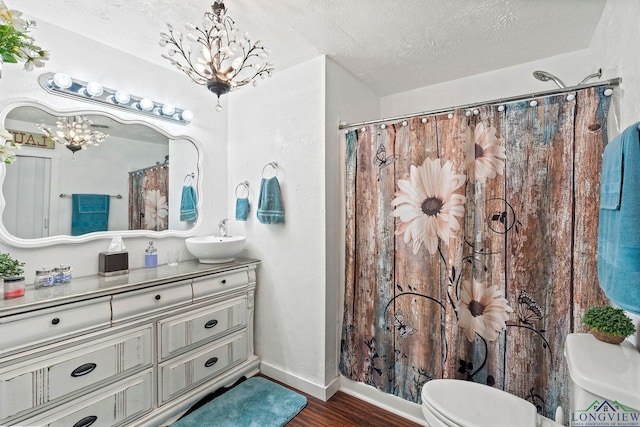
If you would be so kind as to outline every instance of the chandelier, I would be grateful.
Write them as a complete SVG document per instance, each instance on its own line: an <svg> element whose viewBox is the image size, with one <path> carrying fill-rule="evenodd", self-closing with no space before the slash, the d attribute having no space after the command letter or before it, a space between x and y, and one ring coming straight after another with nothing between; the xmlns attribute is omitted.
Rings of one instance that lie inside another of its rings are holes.
<svg viewBox="0 0 640 427"><path fill-rule="evenodd" d="M75 116L71 117L61 117L56 123L58 130L54 131L43 123L36 126L42 130L47 137L51 138L54 142L62 144L74 154L81 149L85 149L91 146L97 146L105 140L108 135L90 128L94 124L84 116Z"/></svg>
<svg viewBox="0 0 640 427"><path fill-rule="evenodd" d="M168 24L168 33L161 32L160 46L168 47L167 54L161 55L182 71L196 83L207 86L208 90L217 95L218 99L216 110L221 112L220 97L230 91L251 83L255 86L258 78L270 77L274 67L272 63L260 61L269 56L270 50L264 47L259 39L253 44L248 33L237 39L238 28L232 18L228 16L223 2L215 2L211 7L212 12L205 12L202 27L187 23L185 26L188 32L185 36ZM193 54L197 58L192 60L193 47L190 42L194 42L200 53Z"/></svg>

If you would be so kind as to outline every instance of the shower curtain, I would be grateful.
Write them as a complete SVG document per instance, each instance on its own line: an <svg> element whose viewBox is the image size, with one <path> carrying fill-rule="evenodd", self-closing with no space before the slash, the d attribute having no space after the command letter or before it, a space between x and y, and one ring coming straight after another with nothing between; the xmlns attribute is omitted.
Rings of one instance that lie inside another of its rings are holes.
<svg viewBox="0 0 640 427"><path fill-rule="evenodd" d="M129 172L129 230L147 230L162 231L168 229L168 209L169 165L162 165Z"/></svg>
<svg viewBox="0 0 640 427"><path fill-rule="evenodd" d="M342 331L340 370L346 377L420 404L422 384L436 378L459 378L493 386L533 402L541 413L552 418L558 405L568 408L568 369L563 357L564 339L569 332L582 332L581 319L586 307L607 303L597 283L596 253L601 157L607 140L606 119L610 101L602 87L574 91L575 99L567 100L567 94L538 98L534 107L527 101L477 107L476 114L467 115L465 111L414 118L384 126L372 125L346 133L346 273L344 317Z"/></svg>

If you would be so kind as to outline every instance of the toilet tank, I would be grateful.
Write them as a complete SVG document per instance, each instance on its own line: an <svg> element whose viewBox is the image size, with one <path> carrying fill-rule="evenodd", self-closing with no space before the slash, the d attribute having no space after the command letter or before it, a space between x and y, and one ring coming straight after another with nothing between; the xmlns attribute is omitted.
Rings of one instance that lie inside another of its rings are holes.
<svg viewBox="0 0 640 427"><path fill-rule="evenodd" d="M590 334L568 334L565 343L565 354L571 379L570 390L570 415L577 411L585 411L596 402L602 403L605 399L611 403L617 402L629 411L640 411L640 353L632 344L626 341L618 345L605 343L598 340Z"/></svg>

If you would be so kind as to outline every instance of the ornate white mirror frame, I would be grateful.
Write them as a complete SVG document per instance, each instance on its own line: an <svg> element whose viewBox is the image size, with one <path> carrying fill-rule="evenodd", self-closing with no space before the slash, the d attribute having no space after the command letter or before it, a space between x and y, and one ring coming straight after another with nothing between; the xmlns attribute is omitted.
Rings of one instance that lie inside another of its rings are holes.
<svg viewBox="0 0 640 427"><path fill-rule="evenodd" d="M99 239L111 238L115 236L159 238L168 237L186 237L194 235L201 224L202 220L201 210L202 206L202 181L201 177L203 157L203 152L201 144L190 136L173 134L148 120L140 119L126 120L106 110L85 108L54 108L36 100L23 98L6 99L0 103L0 124L5 125L7 117L12 110L21 107L32 107L40 109L53 116L70 116L74 115L103 116L122 125L140 125L145 126L159 133L169 140L181 140L192 143L197 153L197 163L189 170L193 172L196 191L198 198L196 209L199 214L189 229L156 231L150 230L120 230L93 232L76 236L65 234L36 238L22 238L11 233L5 225L4 218L6 203L3 186L0 192L0 240L11 247L26 248L43 247L61 244L76 244ZM0 185L4 185L7 169L16 166L0 163ZM89 148L74 154L76 161L82 161L79 155L93 148ZM16 154L21 154L19 149ZM180 187L184 184L181 180ZM59 149L65 149L61 145Z"/></svg>

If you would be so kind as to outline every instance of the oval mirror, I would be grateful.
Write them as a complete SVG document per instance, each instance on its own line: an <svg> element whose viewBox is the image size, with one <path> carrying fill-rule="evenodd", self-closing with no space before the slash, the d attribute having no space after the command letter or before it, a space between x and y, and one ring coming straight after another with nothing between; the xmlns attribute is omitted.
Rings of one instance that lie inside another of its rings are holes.
<svg viewBox="0 0 640 427"><path fill-rule="evenodd" d="M61 243L75 243L118 235L155 237L192 235L200 223L200 176L202 157L199 143L186 135L172 135L145 120L125 121L108 112L93 110L74 110L58 111L39 103L28 101L8 103L0 115L3 125L22 146L16 153L16 161L11 165L1 164L2 194L0 200L0 238L9 245L19 247L44 246ZM60 127L75 122L81 132L101 132L107 135L103 142L78 149L77 145L62 143L69 139L69 131ZM50 129L51 136L58 137L58 143L43 130L43 126Z"/></svg>

